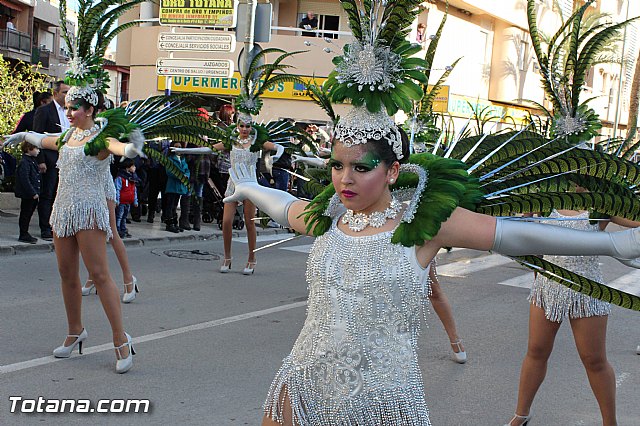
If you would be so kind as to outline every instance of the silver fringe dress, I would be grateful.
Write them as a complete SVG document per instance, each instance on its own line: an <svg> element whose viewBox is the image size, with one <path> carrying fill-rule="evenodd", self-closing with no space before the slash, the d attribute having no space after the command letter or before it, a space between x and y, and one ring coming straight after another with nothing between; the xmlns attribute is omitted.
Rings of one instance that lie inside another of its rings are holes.
<svg viewBox="0 0 640 426"><path fill-rule="evenodd" d="M314 241L307 264L306 278L309 290L307 317L290 355L286 357L271 386L264 408L265 415L276 421L283 422L284 397L291 403L295 425L360 425L430 425L422 379L417 360L417 342L421 314L429 293L428 268L422 268L416 259L415 248L391 243L392 231L369 236L350 236L337 229L337 215L331 229Z"/></svg>
<svg viewBox="0 0 640 426"><path fill-rule="evenodd" d="M114 161L113 155L109 155L103 162L103 166L102 177L106 199L112 201L116 202L116 195L115 184L111 173L110 166Z"/></svg>
<svg viewBox="0 0 640 426"><path fill-rule="evenodd" d="M608 315L611 311L610 304L593 298L573 290L538 274L534 281L528 300L534 305L544 309L546 318L553 322L561 322L568 317L572 319L579 318ZM569 270L601 283L604 282L598 256L545 256L549 261ZM549 216L553 218L583 219L581 220L560 220L556 225L579 230L599 232L599 224L591 225L588 220L588 211L576 216L563 216L555 210Z"/></svg>
<svg viewBox="0 0 640 426"><path fill-rule="evenodd" d="M230 153L230 163L232 167L237 164L243 164L248 167L252 166L256 166L257 161L260 157L260 152L251 152L249 148L243 148L234 144ZM235 190L235 186L230 178L224 195L226 197L232 196Z"/></svg>
<svg viewBox="0 0 640 426"><path fill-rule="evenodd" d="M108 159L100 160L94 156L87 156L84 152L84 146L71 147L66 143L60 148L57 166L59 170L59 182L50 220L53 231L59 237L71 237L81 230L98 229L106 232L108 239L112 238L112 232L110 227L108 210L106 200L104 174L109 165ZM68 137L72 134L73 129L69 130Z"/></svg>

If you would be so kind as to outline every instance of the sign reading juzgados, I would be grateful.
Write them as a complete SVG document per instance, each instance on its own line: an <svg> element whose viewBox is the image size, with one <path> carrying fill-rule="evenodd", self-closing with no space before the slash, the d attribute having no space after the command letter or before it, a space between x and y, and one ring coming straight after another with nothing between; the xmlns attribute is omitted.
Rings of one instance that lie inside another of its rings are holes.
<svg viewBox="0 0 640 426"><path fill-rule="evenodd" d="M237 10L237 0L160 0L160 25L187 25L214 27L232 27L236 25L235 16L235 10Z"/></svg>

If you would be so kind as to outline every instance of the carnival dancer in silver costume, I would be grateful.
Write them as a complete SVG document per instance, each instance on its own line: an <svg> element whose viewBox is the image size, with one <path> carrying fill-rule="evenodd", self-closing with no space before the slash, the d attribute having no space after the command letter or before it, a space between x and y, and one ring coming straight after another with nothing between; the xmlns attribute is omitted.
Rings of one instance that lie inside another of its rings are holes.
<svg viewBox="0 0 640 426"><path fill-rule="evenodd" d="M242 164L248 167L255 166L261 155L261 150L251 150L258 139L258 131L252 127L253 120L250 114L242 111L241 106L236 127L237 131L237 138L232 139L230 149L230 162L232 166ZM253 274L257 262L254 251L256 247L256 227L254 219L257 210L250 200L243 200L243 209L248 242L249 253L246 265L242 272L245 276ZM232 257L232 233L234 217L238 204L237 202L225 202L224 206L222 227L223 231L224 253L224 259L220 269L221 274L231 271ZM281 146L268 141L262 141L262 148L266 150L276 150L279 156L284 150ZM233 182L229 179L225 193L226 198L235 192ZM222 151L226 149L224 142L220 142L212 146L218 151Z"/></svg>
<svg viewBox="0 0 640 426"><path fill-rule="evenodd" d="M640 267L640 231L599 234L519 221L499 219L469 211L481 197L476 179L470 178L463 163L422 153L409 158L408 137L389 117L399 109L411 109L411 101L423 95L411 79L420 77L416 70L425 63L410 56L422 49L403 40L420 2L363 2L364 11L354 2L344 2L355 39L341 57L334 58L337 67L327 80L334 102L350 99L354 107L336 123L330 163L332 183L310 203L257 183L255 168L238 165L229 170L236 192L224 202L250 200L275 221L303 234L316 236L307 265L306 279L309 289L307 318L290 354L286 357L272 384L264 406L263 425L430 425L429 415L416 354L421 310L429 291L428 266L441 247L464 247L517 256L530 254L584 255L607 254L631 266ZM380 22L379 16L391 17L389 22Z"/></svg>
<svg viewBox="0 0 640 426"><path fill-rule="evenodd" d="M123 281L123 290L122 303L130 303L135 299L138 292L138 287L137 278L132 274L125 246L117 231L115 210L116 204L116 194L115 187L109 166L113 161L113 156L110 155L103 165L102 178L109 211L109 219L112 237L110 241L110 244L115 254L122 271ZM94 281L89 276L82 288L82 296L89 296L94 290L97 292ZM102 107L98 113L105 111Z"/></svg>
<svg viewBox="0 0 640 426"><path fill-rule="evenodd" d="M514 416L507 426L518 426L528 424L531 418L531 406L536 394L546 375L547 363L552 352L556 334L565 318L569 320L578 352L585 368L593 392L599 405L602 417L603 425L617 425L615 400L616 386L615 372L606 357L606 333L608 317L611 311L610 304L577 292L543 276L536 274L530 294L529 337L527 352L521 368L517 407ZM558 220L558 226L591 232L603 231L610 222L629 227L638 227L639 223L616 217L591 223L589 219L589 212L554 210L549 217ZM604 282L598 256L578 256L572 257L550 256L550 260L557 265L600 283ZM576 192L584 192L582 188L578 187Z"/></svg>

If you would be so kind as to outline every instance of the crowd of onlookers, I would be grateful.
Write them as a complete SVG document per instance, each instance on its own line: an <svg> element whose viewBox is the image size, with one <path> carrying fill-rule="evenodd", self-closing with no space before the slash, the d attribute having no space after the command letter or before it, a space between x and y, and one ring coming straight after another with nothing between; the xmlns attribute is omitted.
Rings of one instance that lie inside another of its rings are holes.
<svg viewBox="0 0 640 426"><path fill-rule="evenodd" d="M229 177L230 160L228 152L215 152L211 154L180 155L173 153L170 146L187 148L181 141L154 141L149 143L149 147L164 154L174 167L166 168L152 157L121 160L117 158L112 162L111 170L116 190L116 218L118 234L123 238L130 237L126 223L145 221L153 224L158 213L167 231L177 233L187 230L200 231L202 222L222 221L222 200ZM41 238L47 240L53 239L49 219L57 185L57 152L38 148L25 143L21 146L21 159L18 163L8 152L1 152L5 176L15 175L14 189L16 197L20 198L19 241L34 244L38 240L28 232L32 214L37 210ZM64 98L69 87L59 80L53 86L53 92L35 93L33 97L34 108L22 116L14 132L25 131L34 131L42 133L59 133L69 127L64 108ZM300 166L292 162L291 155L285 152L269 169L265 163L264 154L257 166L260 184L286 191L290 190L304 197L303 180L296 177L295 169ZM217 112L209 112L202 107L202 118L215 121L218 126L227 127L234 123L235 111L232 105L225 104ZM304 128L319 146L328 146L328 134L313 124L303 124ZM107 108L113 107L113 103L105 103Z"/></svg>

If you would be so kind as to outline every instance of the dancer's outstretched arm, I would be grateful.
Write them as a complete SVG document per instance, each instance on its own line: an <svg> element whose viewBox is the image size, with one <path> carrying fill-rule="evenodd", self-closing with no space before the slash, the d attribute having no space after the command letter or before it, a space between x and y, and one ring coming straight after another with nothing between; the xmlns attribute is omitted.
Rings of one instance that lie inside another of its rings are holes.
<svg viewBox="0 0 640 426"><path fill-rule="evenodd" d="M452 215L442 226L433 243L443 246L472 248L482 250L490 250L502 254L514 256L538 254L563 255L571 256L580 255L605 255L613 257L625 265L640 269L640 228L617 232L596 232L580 231L552 225L527 222L505 218L496 218L457 208Z"/></svg>
<svg viewBox="0 0 640 426"><path fill-rule="evenodd" d="M252 202L262 211L269 215L273 220L282 225L289 227L302 234L307 234L306 227L304 220L299 216L303 213L308 202L300 200L287 192L261 186L257 183L255 167L248 168L241 164L233 167L229 170L230 177L235 185L235 191L233 195L224 199L225 203L234 202L238 202L248 199Z"/></svg>
<svg viewBox="0 0 640 426"><path fill-rule="evenodd" d="M25 141L41 149L58 150L57 141L60 135L58 134L44 134L32 132L18 132L7 137L7 138L1 147L14 147Z"/></svg>

